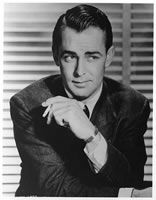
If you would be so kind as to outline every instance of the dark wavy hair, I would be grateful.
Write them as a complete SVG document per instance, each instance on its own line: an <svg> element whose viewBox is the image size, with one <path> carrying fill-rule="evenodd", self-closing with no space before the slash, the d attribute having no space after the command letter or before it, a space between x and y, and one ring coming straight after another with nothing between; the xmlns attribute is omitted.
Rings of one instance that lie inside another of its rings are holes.
<svg viewBox="0 0 156 200"><path fill-rule="evenodd" d="M60 46L62 42L62 31L65 27L69 27L77 31L77 32L81 32L91 26L97 27L104 31L105 35L106 35L105 39L106 51L107 53L108 49L112 46L113 41L113 37L111 24L106 15L102 11L97 8L90 5L81 4L83 5L79 5L68 10L67 11L65 14L61 15L56 24L54 29L52 38L53 42L52 45L52 49L54 60L57 65L59 65L58 59L59 51Z"/></svg>

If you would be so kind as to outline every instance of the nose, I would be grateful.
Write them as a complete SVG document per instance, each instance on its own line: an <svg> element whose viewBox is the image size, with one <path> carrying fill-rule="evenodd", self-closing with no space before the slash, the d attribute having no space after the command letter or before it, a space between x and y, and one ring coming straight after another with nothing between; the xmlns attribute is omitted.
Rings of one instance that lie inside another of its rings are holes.
<svg viewBox="0 0 156 200"><path fill-rule="evenodd" d="M85 74L86 73L85 70L85 64L84 60L79 58L77 61L77 62L74 74L76 77L79 77Z"/></svg>

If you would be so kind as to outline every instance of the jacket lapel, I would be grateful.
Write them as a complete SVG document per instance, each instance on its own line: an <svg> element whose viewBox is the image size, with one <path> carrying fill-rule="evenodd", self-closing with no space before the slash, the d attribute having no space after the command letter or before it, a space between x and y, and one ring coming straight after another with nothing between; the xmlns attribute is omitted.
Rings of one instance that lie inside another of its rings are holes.
<svg viewBox="0 0 156 200"><path fill-rule="evenodd" d="M50 91L53 97L54 96L62 96L67 97L67 95L64 89L61 76L59 75L55 75L57 76L51 76L46 79L45 78L45 82Z"/></svg>
<svg viewBox="0 0 156 200"><path fill-rule="evenodd" d="M116 114L114 109L113 106L108 89L107 84L105 80L104 78L104 80L103 87L101 95L93 110L93 112L91 118L92 123L97 126L97 127L102 134L105 138L111 140L111 139L113 135L114 130L116 121Z"/></svg>

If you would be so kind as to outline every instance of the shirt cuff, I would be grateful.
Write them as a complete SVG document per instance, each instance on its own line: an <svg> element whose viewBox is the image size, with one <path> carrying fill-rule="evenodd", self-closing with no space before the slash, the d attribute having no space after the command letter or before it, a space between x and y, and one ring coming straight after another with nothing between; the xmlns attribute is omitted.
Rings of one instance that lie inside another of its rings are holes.
<svg viewBox="0 0 156 200"><path fill-rule="evenodd" d="M106 162L107 158L107 144L104 138L99 131L98 133L94 139L89 143L87 143L84 149L85 154L86 154L92 163L96 173L98 173L98 172L103 166Z"/></svg>
<svg viewBox="0 0 156 200"><path fill-rule="evenodd" d="M120 188L119 190L118 197L131 197L132 195L133 188Z"/></svg>

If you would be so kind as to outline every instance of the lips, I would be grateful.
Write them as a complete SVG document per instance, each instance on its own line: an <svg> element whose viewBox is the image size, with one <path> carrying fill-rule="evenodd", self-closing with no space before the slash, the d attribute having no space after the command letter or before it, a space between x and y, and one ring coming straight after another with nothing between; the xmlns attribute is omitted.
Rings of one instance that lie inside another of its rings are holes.
<svg viewBox="0 0 156 200"><path fill-rule="evenodd" d="M82 81L74 80L71 82L78 84L83 84L89 81L86 81L88 80Z"/></svg>
<svg viewBox="0 0 156 200"><path fill-rule="evenodd" d="M73 82L75 86L80 87L85 87L87 82L89 81L74 81L76 80L72 81Z"/></svg>

